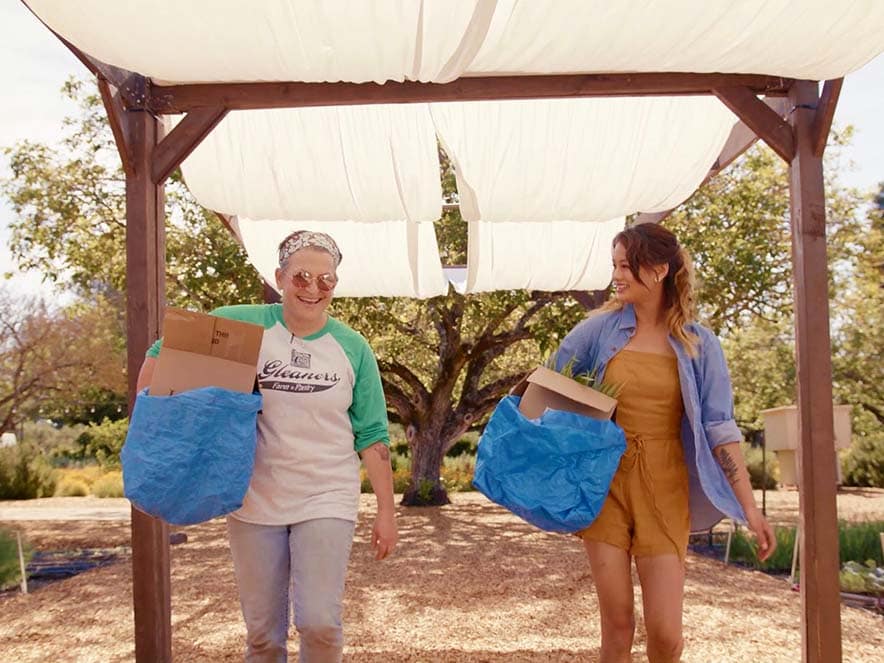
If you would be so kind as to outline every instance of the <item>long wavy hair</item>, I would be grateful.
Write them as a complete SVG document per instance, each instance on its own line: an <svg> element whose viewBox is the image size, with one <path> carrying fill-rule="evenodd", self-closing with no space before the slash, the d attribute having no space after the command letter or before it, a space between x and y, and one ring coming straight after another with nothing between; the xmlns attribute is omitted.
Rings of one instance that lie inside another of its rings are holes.
<svg viewBox="0 0 884 663"><path fill-rule="evenodd" d="M696 320L694 272L691 258L672 232L657 224L645 223L625 229L616 235L612 243L612 248L622 244L626 252L629 268L636 281L647 286L642 280L639 271L641 267L651 268L666 264L670 268L663 281L664 305L667 325L671 335L679 341L690 356L696 356L699 339L697 335L687 329L687 325ZM623 308L623 303L613 298L598 310L603 311L617 310Z"/></svg>

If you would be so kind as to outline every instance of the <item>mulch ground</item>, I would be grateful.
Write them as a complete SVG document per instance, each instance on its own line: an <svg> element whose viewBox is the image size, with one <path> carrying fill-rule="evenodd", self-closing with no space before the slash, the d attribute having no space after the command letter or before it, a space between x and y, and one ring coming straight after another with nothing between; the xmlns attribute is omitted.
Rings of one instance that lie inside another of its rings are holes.
<svg viewBox="0 0 884 663"><path fill-rule="evenodd" d="M598 612L591 575L580 543L571 537L542 533L473 493L453 495L453 505L439 509L399 509L400 545L393 559L375 563L368 547L374 500L364 495L350 567L345 605L346 661L381 663L413 662L442 663L596 661L599 641ZM130 563L124 547L121 561L40 587L26 596L13 591L0 595L0 660L20 662L67 661L104 663L134 660ZM754 661L791 663L800 660L800 598L783 580L692 554L688 556L685 619L685 662ZM189 541L172 547L173 655L177 662L241 661L245 638L222 520L184 529ZM57 522L32 520L4 523L22 530L35 549L111 548L129 545L129 523L108 521ZM870 612L846 607L841 610L844 662L879 662L884 648L884 619ZM843 517L884 519L884 491L838 497ZM774 521L794 522L796 495L779 491L771 504ZM639 608L635 660L644 660L645 640ZM293 631L289 650L297 651L297 634Z"/></svg>

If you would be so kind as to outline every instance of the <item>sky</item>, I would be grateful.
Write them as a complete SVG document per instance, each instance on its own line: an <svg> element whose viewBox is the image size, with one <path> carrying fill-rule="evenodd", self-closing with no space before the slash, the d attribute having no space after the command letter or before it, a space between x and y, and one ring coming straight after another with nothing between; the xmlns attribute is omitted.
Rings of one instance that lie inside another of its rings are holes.
<svg viewBox="0 0 884 663"><path fill-rule="evenodd" d="M53 143L60 139L62 118L75 109L61 98L60 87L70 76L89 77L88 71L47 29L34 18L23 4L16 0L7 0L0 4L0 87L2 98L0 105L0 148L25 140ZM855 128L853 144L844 156L855 164L855 169L840 173L844 184L871 191L884 179L884 53L858 71L846 76L835 116L835 124L840 127L850 124ZM52 295L51 290L36 273L20 273L14 266L8 250L9 233L8 227L14 216L6 200L0 200L0 274L11 271L16 275L7 285L16 293ZM8 176L8 163L0 154L0 177Z"/></svg>

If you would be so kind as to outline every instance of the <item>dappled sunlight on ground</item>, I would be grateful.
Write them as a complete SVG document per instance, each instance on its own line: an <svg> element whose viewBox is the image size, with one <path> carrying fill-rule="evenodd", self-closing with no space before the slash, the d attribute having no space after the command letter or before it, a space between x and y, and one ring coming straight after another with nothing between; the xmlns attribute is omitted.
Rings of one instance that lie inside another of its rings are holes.
<svg viewBox="0 0 884 663"><path fill-rule="evenodd" d="M587 561L577 538L540 532L474 493L453 495L453 504L443 508L399 508L400 545L394 558L375 563L369 547L374 498L364 495L351 562L345 606L346 661L381 663L412 662L443 663L591 661L597 658L599 640L597 607ZM0 597L0 659L26 663L52 660L133 661L130 560L123 561L42 586L26 597L11 591ZM800 659L800 598L782 580L689 554L685 617L685 662L744 661L792 662ZM244 634L222 519L183 529L189 540L172 548L173 651L176 661L242 661ZM106 548L129 545L128 521L3 520L9 503L0 503L0 526L21 528L35 549ZM884 620L870 613L845 607L842 611L845 662L873 661L884 646ZM869 517L884 518L884 491L850 498ZM770 502L776 521L788 522L795 509L795 494L781 492ZM636 660L643 658L645 642L640 610L635 648ZM289 649L296 651L298 637L293 630Z"/></svg>

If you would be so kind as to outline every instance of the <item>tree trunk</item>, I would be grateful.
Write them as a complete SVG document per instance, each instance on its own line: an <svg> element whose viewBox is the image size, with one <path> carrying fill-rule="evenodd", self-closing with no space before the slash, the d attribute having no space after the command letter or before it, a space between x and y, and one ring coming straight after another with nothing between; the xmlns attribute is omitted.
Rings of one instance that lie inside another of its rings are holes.
<svg viewBox="0 0 884 663"><path fill-rule="evenodd" d="M431 426L408 427L407 433L411 454L411 482L401 501L402 506L441 506L451 503L440 477L447 439L442 439L441 432L442 426Z"/></svg>

